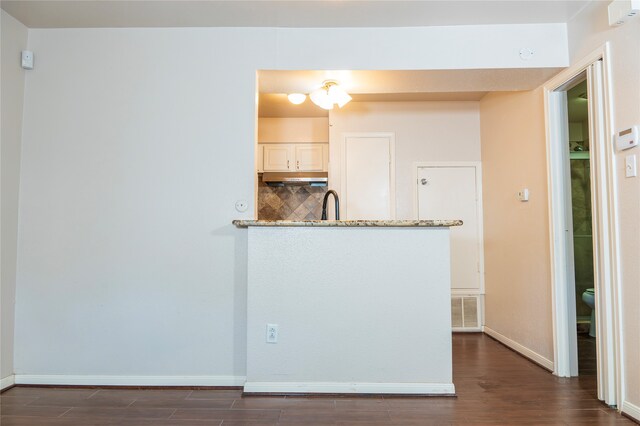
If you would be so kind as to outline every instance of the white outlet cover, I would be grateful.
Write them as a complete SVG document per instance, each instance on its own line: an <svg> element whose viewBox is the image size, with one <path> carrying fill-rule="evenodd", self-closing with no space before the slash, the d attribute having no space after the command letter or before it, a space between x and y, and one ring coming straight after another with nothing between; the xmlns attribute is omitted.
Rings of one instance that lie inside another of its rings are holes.
<svg viewBox="0 0 640 426"><path fill-rule="evenodd" d="M21 53L21 67L24 69L28 70L32 70L34 67L34 56L32 51L24 50Z"/></svg>
<svg viewBox="0 0 640 426"><path fill-rule="evenodd" d="M245 200L237 200L235 204L235 209L239 212L246 212L248 208L248 202Z"/></svg>
<svg viewBox="0 0 640 426"><path fill-rule="evenodd" d="M269 343L277 343L278 341L278 325L276 324L267 324L266 331L266 342Z"/></svg>
<svg viewBox="0 0 640 426"><path fill-rule="evenodd" d="M519 57L520 55L521 60L528 60L532 58L534 54L534 53L533 49L529 48L521 48L519 52Z"/></svg>

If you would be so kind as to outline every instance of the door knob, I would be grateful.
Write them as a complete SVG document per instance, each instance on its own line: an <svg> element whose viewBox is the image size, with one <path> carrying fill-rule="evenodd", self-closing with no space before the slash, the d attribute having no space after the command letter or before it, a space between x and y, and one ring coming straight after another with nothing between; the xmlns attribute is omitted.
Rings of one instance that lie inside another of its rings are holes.
<svg viewBox="0 0 640 426"><path fill-rule="evenodd" d="M421 179L421 183L422 185L426 185L428 184L428 180L424 178Z"/></svg>

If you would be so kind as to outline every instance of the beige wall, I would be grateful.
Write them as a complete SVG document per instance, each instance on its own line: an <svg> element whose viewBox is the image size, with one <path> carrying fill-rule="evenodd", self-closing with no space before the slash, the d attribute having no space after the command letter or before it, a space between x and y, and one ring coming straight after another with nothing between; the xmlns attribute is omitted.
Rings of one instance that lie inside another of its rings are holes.
<svg viewBox="0 0 640 426"><path fill-rule="evenodd" d="M261 118L258 119L258 143L327 143L329 140L329 119L325 117L293 118Z"/></svg>
<svg viewBox="0 0 640 426"><path fill-rule="evenodd" d="M480 124L479 103L475 101L467 102L353 102L342 108L330 110L330 155L329 176L331 188L340 191L340 169L342 138L342 133L377 132L395 132L396 184L396 218L401 219L414 219L413 174L413 162L440 161L444 162L459 161L480 161Z"/></svg>
<svg viewBox="0 0 640 426"><path fill-rule="evenodd" d="M524 92L490 93L480 101L483 177L485 266L485 325L493 331L522 345L548 361L553 362L553 350L551 300L545 136L543 94L541 89ZM530 200L526 202L519 201L516 194L522 187L530 190Z"/></svg>
<svg viewBox="0 0 640 426"><path fill-rule="evenodd" d="M530 92L489 94L480 101L482 135L483 187L484 194L486 295L486 326L551 360L553 355L552 337L548 224L544 122L542 89ZM622 404L623 410L637 416L640 411L640 307L640 264L637 260L640 249L640 178L624 178L624 156L638 153L637 149L616 154L616 165L618 201L618 221L620 232L622 322L624 394ZM607 2L593 2L568 24L570 54L573 64L606 42L610 43L614 131L640 122L640 19L633 19L621 27L610 28L607 19ZM531 188L531 201L519 204L514 193L522 186Z"/></svg>
<svg viewBox="0 0 640 426"><path fill-rule="evenodd" d="M1 292L0 296L1 328L0 378L4 378L13 374L14 368L13 360L16 277L18 205L22 128L22 120L25 76L25 72L20 66L20 51L27 47L28 31L26 27L5 12L1 10L1 89L1 168Z"/></svg>
<svg viewBox="0 0 640 426"><path fill-rule="evenodd" d="M593 2L568 24L569 46L572 62L577 61L604 43L609 41L611 50L612 93L614 130L619 130L634 124L640 124L640 18L634 18L622 26L613 28L608 26L607 13L608 2ZM623 410L627 411L635 405L635 417L640 413L640 322L640 264L638 258L640 251L640 228L638 221L640 214L640 178L625 178L624 167L625 156L631 154L640 154L639 149L634 149L616 154L616 165L618 200L618 214L620 234L621 278L622 323L624 376L626 396L623 401Z"/></svg>

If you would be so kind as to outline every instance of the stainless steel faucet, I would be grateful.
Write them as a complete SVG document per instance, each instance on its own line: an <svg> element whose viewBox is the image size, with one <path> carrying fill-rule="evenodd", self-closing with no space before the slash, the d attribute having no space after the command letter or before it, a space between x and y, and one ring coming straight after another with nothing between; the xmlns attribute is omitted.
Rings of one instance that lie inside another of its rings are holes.
<svg viewBox="0 0 640 426"><path fill-rule="evenodd" d="M339 214L339 198L337 193L333 190L328 190L325 195L323 200L321 221L322 220L326 220L328 219L327 214L327 203L329 195L331 194L334 196L335 212L335 219L338 220L340 219Z"/></svg>

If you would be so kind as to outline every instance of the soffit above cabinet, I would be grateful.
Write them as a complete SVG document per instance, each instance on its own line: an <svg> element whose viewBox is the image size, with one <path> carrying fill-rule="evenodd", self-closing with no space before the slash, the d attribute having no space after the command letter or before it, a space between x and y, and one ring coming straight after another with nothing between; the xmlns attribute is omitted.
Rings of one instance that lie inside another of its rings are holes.
<svg viewBox="0 0 640 426"><path fill-rule="evenodd" d="M329 139L329 124L328 117L317 117L313 118L259 118L258 123L258 142L263 144L270 143L328 143Z"/></svg>

